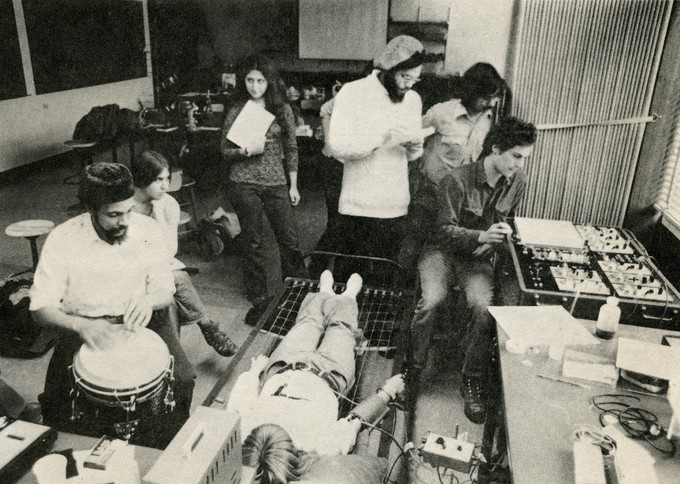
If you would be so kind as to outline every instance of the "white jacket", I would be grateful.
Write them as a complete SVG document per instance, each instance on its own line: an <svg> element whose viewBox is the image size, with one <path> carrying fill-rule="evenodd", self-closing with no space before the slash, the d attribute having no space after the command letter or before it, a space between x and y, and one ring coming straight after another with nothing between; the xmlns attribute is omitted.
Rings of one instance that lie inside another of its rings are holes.
<svg viewBox="0 0 680 484"><path fill-rule="evenodd" d="M421 128L422 103L419 95L410 89L401 103L393 103L377 77L377 70L365 78L345 84L336 97L330 121L328 148L332 155L344 163L342 186L339 204L339 213L346 215L379 218L394 218L406 215L410 199L408 181L408 161L418 158L422 153L422 147L408 150L401 146L384 146L390 129L403 128L416 131Z"/></svg>

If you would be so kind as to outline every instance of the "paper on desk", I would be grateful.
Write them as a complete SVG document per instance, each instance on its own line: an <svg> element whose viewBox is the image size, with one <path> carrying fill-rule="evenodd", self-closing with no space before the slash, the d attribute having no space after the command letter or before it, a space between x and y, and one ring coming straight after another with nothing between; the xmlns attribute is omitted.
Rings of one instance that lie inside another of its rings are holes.
<svg viewBox="0 0 680 484"><path fill-rule="evenodd" d="M266 138L266 134L275 116L254 102L249 100L244 106L225 137L241 148L252 148L254 153L260 153L263 151Z"/></svg>
<svg viewBox="0 0 680 484"><path fill-rule="evenodd" d="M670 379L680 366L680 348L625 338L619 338L616 365L619 369L623 369L649 376L666 380Z"/></svg>
<svg viewBox="0 0 680 484"><path fill-rule="evenodd" d="M565 309L561 306L492 306L487 309L506 333L510 339L526 346L541 345L549 345L553 343L561 343L565 345L583 345L598 344L599 342L590 332Z"/></svg>
<svg viewBox="0 0 680 484"><path fill-rule="evenodd" d="M580 249L584 247L584 239L580 234L572 222L555 220L526 218L524 217L515 217L514 221L516 230L522 244L527 245L534 245L567 248Z"/></svg>

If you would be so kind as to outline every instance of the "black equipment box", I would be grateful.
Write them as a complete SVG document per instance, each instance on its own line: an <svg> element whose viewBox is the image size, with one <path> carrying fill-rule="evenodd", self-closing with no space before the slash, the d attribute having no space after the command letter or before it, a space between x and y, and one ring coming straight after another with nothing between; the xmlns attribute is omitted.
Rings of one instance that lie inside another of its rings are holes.
<svg viewBox="0 0 680 484"><path fill-rule="evenodd" d="M633 325L680 331L680 295L653 262L644 248L629 231L619 228L588 225L574 225L584 241L584 246L580 249L525 244L520 240L521 234L514 233L509 244L511 257L518 286L514 292L507 284L513 285L512 276L506 272L506 277L501 279L505 293L503 299L505 304L524 305L561 305L578 318L596 320L601 306L609 295L618 297L621 310L621 323Z"/></svg>
<svg viewBox="0 0 680 484"><path fill-rule="evenodd" d="M18 481L31 467L36 460L44 455L50 450L57 438L57 430L43 425L18 420L11 423L0 430L0 482L9 483Z"/></svg>

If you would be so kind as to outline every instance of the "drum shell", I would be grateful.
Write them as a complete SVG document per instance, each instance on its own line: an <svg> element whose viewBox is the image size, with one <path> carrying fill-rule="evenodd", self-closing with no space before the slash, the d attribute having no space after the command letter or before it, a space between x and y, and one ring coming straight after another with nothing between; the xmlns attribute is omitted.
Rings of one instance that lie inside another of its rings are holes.
<svg viewBox="0 0 680 484"><path fill-rule="evenodd" d="M109 380L92 363L97 354L83 345L74 357L70 370L72 382L72 416L83 429L85 433L116 435L114 424L138 421L138 429L130 440L134 443L139 435L150 432L162 424L162 416L168 412L166 397L171 396L173 361L165 344L155 332L142 327L137 338L145 344L136 351L143 353L147 350L152 351L147 360L154 360L145 373L137 373L138 378L131 380L125 378L117 382L115 377ZM117 364L110 364L114 375Z"/></svg>

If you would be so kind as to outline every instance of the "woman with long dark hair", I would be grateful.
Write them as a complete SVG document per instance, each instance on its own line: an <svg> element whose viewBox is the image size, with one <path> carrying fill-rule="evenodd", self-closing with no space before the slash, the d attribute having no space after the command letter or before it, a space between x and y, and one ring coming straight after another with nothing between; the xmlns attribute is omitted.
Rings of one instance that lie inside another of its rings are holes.
<svg viewBox="0 0 680 484"><path fill-rule="evenodd" d="M178 248L178 228L180 216L180 208L178 202L167 192L170 180L170 171L168 162L159 152L148 150L143 152L132 161L131 168L135 189L133 210L156 220L160 226L170 253L174 257ZM202 302L182 262L173 258L172 266L175 283L174 299L177 307L180 326L197 323L206 341L221 356L233 356L239 348L220 328L218 324L210 319Z"/></svg>
<svg viewBox="0 0 680 484"><path fill-rule="evenodd" d="M238 215L244 239L244 272L246 295L255 305L269 294L266 273L267 250L265 246L265 215L278 242L282 277L307 277L299 244L296 224L292 207L297 206L300 201L300 195L297 187L298 157L294 115L279 86L279 76L271 61L266 56L254 55L246 58L240 63L236 73L237 80L233 103L226 113L222 136L221 150L223 157L231 162L228 195ZM232 127L248 103L249 112L257 112L259 108L275 116L263 138L240 147L228 139Z"/></svg>

